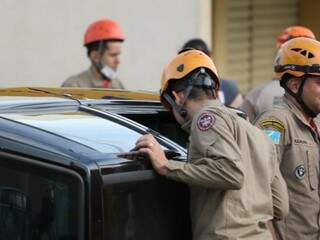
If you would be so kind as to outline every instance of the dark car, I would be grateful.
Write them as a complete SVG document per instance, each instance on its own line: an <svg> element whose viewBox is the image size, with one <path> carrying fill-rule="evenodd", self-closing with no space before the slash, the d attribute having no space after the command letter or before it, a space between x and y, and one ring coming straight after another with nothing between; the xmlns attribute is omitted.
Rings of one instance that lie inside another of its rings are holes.
<svg viewBox="0 0 320 240"><path fill-rule="evenodd" d="M29 88L0 90L0 239L17 240L56 240L70 239L115 240L140 240L149 239L156 240L191 239L191 227L189 215L189 194L187 186L159 176L153 171L148 160L141 156L132 155L130 151L139 137L147 133L153 134L160 143L169 158L186 162L186 136L172 117L160 104L156 95L147 93L133 93L121 91Z"/></svg>

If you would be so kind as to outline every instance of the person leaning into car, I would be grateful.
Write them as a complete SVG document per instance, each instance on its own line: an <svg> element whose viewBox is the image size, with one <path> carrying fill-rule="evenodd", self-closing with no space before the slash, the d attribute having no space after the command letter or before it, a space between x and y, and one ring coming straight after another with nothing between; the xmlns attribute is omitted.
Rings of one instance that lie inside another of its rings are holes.
<svg viewBox="0 0 320 240"><path fill-rule="evenodd" d="M288 213L288 198L286 185L279 171L275 146L261 131L225 107L217 98L220 83L216 68L212 60L201 51L186 49L176 56L165 69L162 76L161 89L161 103L171 111L184 130L190 134L190 142L187 162L168 160L159 144L152 135L148 134L141 137L136 143L135 150L149 158L154 168L159 174L174 180L188 184L190 188L192 229L194 240L222 239L273 239L269 228L271 219L280 220Z"/></svg>

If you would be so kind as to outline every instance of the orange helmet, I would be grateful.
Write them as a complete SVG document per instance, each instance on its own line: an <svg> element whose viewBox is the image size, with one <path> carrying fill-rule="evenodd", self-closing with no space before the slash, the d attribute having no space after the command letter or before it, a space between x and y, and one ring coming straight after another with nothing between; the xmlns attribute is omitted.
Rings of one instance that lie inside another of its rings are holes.
<svg viewBox="0 0 320 240"><path fill-rule="evenodd" d="M305 27L301 26L292 26L287 28L286 28L278 38L277 41L276 46L277 44L277 48L279 48L287 41L293 38L300 37L304 37L308 38L315 39L315 36L313 32L309 29Z"/></svg>
<svg viewBox="0 0 320 240"><path fill-rule="evenodd" d="M182 52L175 57L165 68L163 72L161 80L160 99L163 105L169 109L171 109L167 101L164 96L169 86L170 82L181 79L188 75L190 73L197 69L202 69L210 75L215 82L215 91L217 92L219 88L220 83L217 71L215 66L211 58L201 51L192 49Z"/></svg>
<svg viewBox="0 0 320 240"><path fill-rule="evenodd" d="M288 41L281 47L276 58L275 63L275 71L276 75L280 80L280 86L287 90L285 91L295 98L302 108L306 114L313 118L317 116L318 113L313 111L304 101L303 97L303 93L304 85L307 79L307 76L310 75L320 76L320 43L316 40L308 38L303 37L299 37ZM288 80L290 79L290 76L299 77L301 82L299 89L297 93L293 92L287 85Z"/></svg>
<svg viewBox="0 0 320 240"><path fill-rule="evenodd" d="M276 77L281 80L285 74L289 74L296 77L301 77L307 74L312 75L320 76L320 43L316 40L308 38L302 37L298 37L300 38L295 38L285 43L280 49L275 60L275 69Z"/></svg>
<svg viewBox="0 0 320 240"><path fill-rule="evenodd" d="M105 19L94 22L90 25L86 31L85 35L84 36L84 45L87 45L91 43L106 40L117 40L124 41L124 35L121 29L117 23L111 20Z"/></svg>

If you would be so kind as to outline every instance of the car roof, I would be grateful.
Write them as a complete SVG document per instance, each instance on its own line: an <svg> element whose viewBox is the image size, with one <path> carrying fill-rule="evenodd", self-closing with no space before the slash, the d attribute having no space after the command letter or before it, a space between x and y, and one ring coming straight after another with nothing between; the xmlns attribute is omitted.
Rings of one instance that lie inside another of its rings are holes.
<svg viewBox="0 0 320 240"><path fill-rule="evenodd" d="M115 113L126 114L139 112L144 113L158 111L165 111L165 110L160 103L158 94L152 92L140 91L115 90L113 89L93 89L71 88L8 88L0 89L0 111L6 111L10 109L15 109L36 108L37 106L46 107L61 105L61 106L70 105L78 105L79 103L85 105L94 105L98 106L105 111L111 111Z"/></svg>
<svg viewBox="0 0 320 240"><path fill-rule="evenodd" d="M6 88L0 89L0 96L8 96L21 98L26 97L26 99L29 97L48 97L67 98L67 97L79 100L94 99L115 99L132 100L155 101L159 101L159 94L155 92L137 90L139 91L133 91L117 89L90 88L55 88L33 87L20 87L18 88Z"/></svg>
<svg viewBox="0 0 320 240"><path fill-rule="evenodd" d="M5 149L35 156L43 156L44 159L49 159L60 164L67 165L73 164L88 165L92 164L105 165L111 165L129 161L119 157L115 154L102 153L80 143L63 137L46 130L33 127L18 121L14 121L4 118L2 114L15 112L19 114L30 111L38 111L40 115L45 113L49 107L58 111L68 108L81 108L89 111L92 115L108 119L116 122L126 127L142 133L146 133L151 130L134 122L114 113L120 110L126 105L126 110L121 110L126 113L129 112L130 107L141 112L148 111L156 109L164 111L158 100L158 96L154 94L125 91L106 90L102 91L94 89L79 89L31 88L0 89L0 116L0 142L3 151ZM160 137L161 140L183 152L182 148L164 137ZM107 108L102 111L91 106L102 105ZM121 98L117 97L116 92Z"/></svg>

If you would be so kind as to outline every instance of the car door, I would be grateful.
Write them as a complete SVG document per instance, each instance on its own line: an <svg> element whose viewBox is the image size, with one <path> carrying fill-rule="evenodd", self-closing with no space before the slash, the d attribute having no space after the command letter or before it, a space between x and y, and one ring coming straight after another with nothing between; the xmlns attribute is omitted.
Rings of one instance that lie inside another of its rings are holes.
<svg viewBox="0 0 320 240"><path fill-rule="evenodd" d="M141 158L138 160L121 164L101 166L101 170L103 182L104 226L104 239L127 240L177 240L181 239L190 240L192 239L190 218L189 213L189 190L187 185L170 180L158 175L153 171L148 159Z"/></svg>
<svg viewBox="0 0 320 240"><path fill-rule="evenodd" d="M66 168L35 159L23 156L23 154L11 153L0 151L0 239L21 240L42 240L85 239L84 214L84 186L82 178L76 172Z"/></svg>

